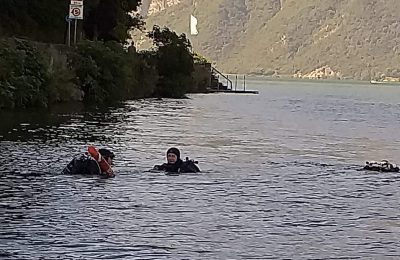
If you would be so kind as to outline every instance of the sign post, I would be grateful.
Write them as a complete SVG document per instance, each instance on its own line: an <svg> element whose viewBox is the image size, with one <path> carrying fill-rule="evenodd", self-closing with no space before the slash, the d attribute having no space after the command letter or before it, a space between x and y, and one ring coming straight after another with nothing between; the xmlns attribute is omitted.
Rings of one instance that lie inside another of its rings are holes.
<svg viewBox="0 0 400 260"><path fill-rule="evenodd" d="M70 28L70 21L73 20L74 20L74 44L76 44L77 40L77 20L83 20L83 0L71 0L69 8L69 12L68 31L68 45L70 45L70 33L71 35Z"/></svg>
<svg viewBox="0 0 400 260"><path fill-rule="evenodd" d="M67 34L66 38L67 36L66 43L67 41L67 46L70 46L71 39L69 38L71 38L70 35L71 23L71 19L69 19L69 15L68 14L65 18L65 19L68 24L68 29Z"/></svg>
<svg viewBox="0 0 400 260"><path fill-rule="evenodd" d="M77 19L75 19L74 32L74 45L76 45L77 39Z"/></svg>

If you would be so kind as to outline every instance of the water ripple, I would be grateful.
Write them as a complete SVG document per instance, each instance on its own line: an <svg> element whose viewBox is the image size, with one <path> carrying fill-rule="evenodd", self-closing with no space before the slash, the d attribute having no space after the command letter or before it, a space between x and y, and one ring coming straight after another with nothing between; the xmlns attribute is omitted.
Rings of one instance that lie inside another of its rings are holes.
<svg viewBox="0 0 400 260"><path fill-rule="evenodd" d="M9 259L398 259L400 255L400 218L399 189L400 175L395 173L369 173L359 170L364 161L386 159L400 162L399 105L396 97L398 88L371 88L361 85L349 85L250 81L248 86L260 89L260 95L194 95L185 100L148 100L130 101L106 111L94 110L58 111L47 114L4 114L0 137L2 156L0 168L0 258ZM79 176L64 176L59 173L73 156L82 152L88 143L112 148L117 156L115 168L118 175L113 179ZM183 154L200 161L201 174L169 175L150 171L153 165L163 162L165 150L170 146L179 146Z"/></svg>

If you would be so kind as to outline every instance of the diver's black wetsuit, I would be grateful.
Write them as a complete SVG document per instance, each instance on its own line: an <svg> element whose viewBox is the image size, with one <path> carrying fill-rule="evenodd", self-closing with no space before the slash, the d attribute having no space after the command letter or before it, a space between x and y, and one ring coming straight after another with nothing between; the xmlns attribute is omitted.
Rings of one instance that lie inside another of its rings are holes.
<svg viewBox="0 0 400 260"><path fill-rule="evenodd" d="M89 155L89 154L86 153L84 154L76 157L66 166L62 172L64 174L71 174L76 175L74 174L91 175L103 175L99 166L99 165L94 158Z"/></svg>
<svg viewBox="0 0 400 260"><path fill-rule="evenodd" d="M395 164L390 163L386 160L381 161L383 162L366 162L366 164L363 169L366 170L374 171L387 172L399 172L399 167Z"/></svg>
<svg viewBox="0 0 400 260"><path fill-rule="evenodd" d="M178 159L178 161L176 163L172 164L165 163L161 165L157 165L153 168L156 170L158 170L165 171L171 173L193 173L200 172L200 169L196 166L194 161L190 160L183 161L180 159Z"/></svg>

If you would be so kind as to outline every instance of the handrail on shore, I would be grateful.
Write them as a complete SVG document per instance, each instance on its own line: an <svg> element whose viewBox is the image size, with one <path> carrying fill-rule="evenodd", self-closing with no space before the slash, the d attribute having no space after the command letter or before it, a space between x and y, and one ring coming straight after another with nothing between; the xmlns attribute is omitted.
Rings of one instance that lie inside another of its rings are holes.
<svg viewBox="0 0 400 260"><path fill-rule="evenodd" d="M224 78L225 80L226 78L227 84L227 88L232 90L233 83L232 82L229 78L229 77L225 75L215 68L214 67L210 67L212 68L212 73L215 73L220 76ZM218 84L218 88L219 90L219 86Z"/></svg>
<svg viewBox="0 0 400 260"><path fill-rule="evenodd" d="M209 89L213 92L220 92L241 93L249 93L258 94L258 90L246 90L246 75L242 74L243 78L239 78L240 74L224 74L220 72L220 71L213 67L211 67L211 71L213 75L217 73L217 79L218 81L217 88L211 89ZM226 80L226 86L222 83L219 82L219 76ZM244 88L238 89L238 82L241 81L242 83L242 87ZM231 80L230 76L234 77L235 78ZM224 87L221 90L220 86ZM233 81L234 79L234 85L232 81Z"/></svg>

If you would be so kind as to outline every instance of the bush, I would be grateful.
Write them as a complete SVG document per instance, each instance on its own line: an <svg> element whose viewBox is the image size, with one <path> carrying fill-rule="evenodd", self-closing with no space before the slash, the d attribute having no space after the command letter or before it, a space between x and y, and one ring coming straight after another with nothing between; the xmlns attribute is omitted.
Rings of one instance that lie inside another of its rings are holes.
<svg viewBox="0 0 400 260"><path fill-rule="evenodd" d="M19 40L10 41L2 40L0 43L0 55L2 58L0 61L0 108L15 108L38 107L47 107L49 98L48 92L49 88L49 76L47 72L47 67L43 57L36 48L28 42Z"/></svg>
<svg viewBox="0 0 400 260"><path fill-rule="evenodd" d="M197 64L205 64L212 63L205 58L205 57L200 54L196 52L194 52L193 55L194 63Z"/></svg>
<svg viewBox="0 0 400 260"><path fill-rule="evenodd" d="M108 103L129 98L134 97L138 82L136 73L138 64L136 61L137 57L136 53L127 51L119 44L115 42L82 42L77 47L76 53L71 55L69 64L75 71L77 78L76 84L79 85L84 93L84 101L88 103L98 103L96 104Z"/></svg>
<svg viewBox="0 0 400 260"><path fill-rule="evenodd" d="M191 48L191 44L184 34L179 35L165 27L161 30L159 26L154 26L152 31L148 35L152 40L157 49L156 53L157 67L160 77L154 93L155 96L177 98L184 97L185 93L187 93L193 83L192 75L194 63L193 57L190 50Z"/></svg>
<svg viewBox="0 0 400 260"><path fill-rule="evenodd" d="M49 81L49 103L59 103L73 101L82 101L83 93L80 88L74 83L75 77L74 71L68 66L67 61L65 57L62 53L50 53L46 56L49 61L49 67L48 71L50 80Z"/></svg>

